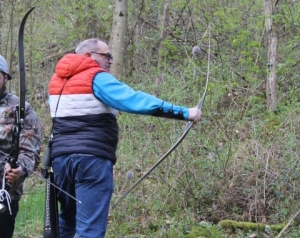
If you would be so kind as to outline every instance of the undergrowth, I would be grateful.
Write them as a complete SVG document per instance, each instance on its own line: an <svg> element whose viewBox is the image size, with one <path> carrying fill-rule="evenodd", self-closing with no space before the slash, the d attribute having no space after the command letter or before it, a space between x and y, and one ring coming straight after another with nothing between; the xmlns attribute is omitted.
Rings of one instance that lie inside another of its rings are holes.
<svg viewBox="0 0 300 238"><path fill-rule="evenodd" d="M235 98L230 97L223 100L221 106L217 95L209 95L203 109L203 120L194 126L184 140L173 153L145 178L115 209L111 210L108 225L107 237L219 237L248 237L257 232L263 237L263 231L237 229L233 230L223 229L218 225L220 221L229 219L234 221L260 223L269 225L286 224L299 208L299 190L300 170L299 161L300 129L299 104L296 100L292 105L281 104L276 112L261 111L261 107L251 105L251 98L248 93ZM117 152L118 160L114 170L115 186L112 204L164 154L184 130L185 122L127 114L121 112L118 116L120 128L120 140ZM15 237L39 237L43 231L44 183L33 177L28 180L17 219ZM300 234L297 230L300 218L296 218L287 231L286 237L296 237ZM248 110L240 110L236 105L249 100ZM193 90L190 95L197 97L199 91ZM249 110L257 111L249 116ZM133 177L127 177L129 170Z"/></svg>

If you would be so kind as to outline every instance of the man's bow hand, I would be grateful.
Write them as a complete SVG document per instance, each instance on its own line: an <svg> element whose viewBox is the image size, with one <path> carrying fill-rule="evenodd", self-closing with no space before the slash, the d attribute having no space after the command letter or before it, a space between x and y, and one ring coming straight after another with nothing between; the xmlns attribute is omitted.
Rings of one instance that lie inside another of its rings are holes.
<svg viewBox="0 0 300 238"><path fill-rule="evenodd" d="M189 115L188 119L189 121L193 121L195 123L199 122L202 116L202 111L197 108L198 107L192 107L194 108L189 108Z"/></svg>

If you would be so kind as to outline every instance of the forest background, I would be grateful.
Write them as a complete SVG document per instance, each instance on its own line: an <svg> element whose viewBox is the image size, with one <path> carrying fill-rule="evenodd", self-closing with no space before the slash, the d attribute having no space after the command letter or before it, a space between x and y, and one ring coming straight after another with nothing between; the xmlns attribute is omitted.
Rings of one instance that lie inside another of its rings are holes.
<svg viewBox="0 0 300 238"><path fill-rule="evenodd" d="M36 7L27 20L24 39L26 68L27 101L33 106L38 115L42 128L42 159L51 129L51 121L47 104L47 87L57 62L64 54L74 51L75 45L85 38L98 37L109 43L114 57L113 73L135 89L148 92L173 103L191 107L196 105L204 90L206 78L209 82L206 99L202 109L203 115L202 121L194 126L180 145L110 213L107 237L252 237L281 236L280 230L284 227L284 237L300 237L298 215L300 207L299 192L300 168L299 159L300 131L300 78L300 43L300 2L291 0L208 0L115 0L87 0L83 1L65 0L1 0L0 5L0 52L8 61L13 79L8 86L10 91L18 95L18 58L17 45L18 27L23 16L32 6ZM134 115L120 112L118 118L120 131L117 163L115 167L115 189L112 204L173 145L184 130L185 122ZM41 237L43 226L44 193L45 182L33 174L27 181L16 226L15 237ZM251 223L225 223L224 221L252 222L255 226L251 228ZM265 225L281 225L279 230ZM263 228L256 224L263 224Z"/></svg>

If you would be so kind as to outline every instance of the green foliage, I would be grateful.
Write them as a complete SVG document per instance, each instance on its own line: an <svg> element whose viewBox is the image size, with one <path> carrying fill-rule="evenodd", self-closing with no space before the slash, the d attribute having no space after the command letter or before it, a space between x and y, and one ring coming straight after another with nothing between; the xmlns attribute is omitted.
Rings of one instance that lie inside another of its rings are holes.
<svg viewBox="0 0 300 238"><path fill-rule="evenodd" d="M33 234L36 237L42 236L44 217L44 201L45 197L44 195L45 187L39 184L36 178L27 178L25 185L26 189L23 195L19 204L19 212L16 219L15 229L14 236L16 238L21 238L32 237Z"/></svg>
<svg viewBox="0 0 300 238"><path fill-rule="evenodd" d="M226 237L224 234L218 227L208 223L203 222L205 223L201 223L197 226L193 226L191 232L186 236L184 237L189 238L193 238L204 237L208 238L212 237L217 238L224 238Z"/></svg>
<svg viewBox="0 0 300 238"><path fill-rule="evenodd" d="M230 220L223 220L218 224L224 229L230 229L234 231L239 229L245 231L243 232L254 231L259 231L261 232L267 230L265 229L269 229L274 232L279 233L285 226L285 224L275 225L268 225L259 223L243 222L238 222Z"/></svg>
<svg viewBox="0 0 300 238"><path fill-rule="evenodd" d="M202 121L193 127L181 145L128 196L117 209L111 211L107 237L222 237L228 233L215 225L221 220L250 221L254 224L285 224L299 208L299 191L300 171L299 160L300 130L299 117L300 113L299 48L300 2L283 1L274 18L278 33L278 108L274 112L266 111L266 94L265 81L268 76L267 48L268 44L264 30L263 1L238 0L228 1L185 1L181 0L171 1L169 23L162 50L163 70L157 71L158 48L164 1L129 1L128 44L126 54L126 70L121 80L128 83L135 89L154 94L165 100L179 105L194 106L203 92L207 75L208 41L207 26L211 26L211 50L208 94L204 105ZM43 153L51 126L49 111L45 104L45 94L57 60L66 52L72 52L77 42L87 37L97 36L109 40L113 8L108 1L84 1L77 1L32 1L36 8L29 20L25 38L25 52L28 69L27 97L39 116L43 131ZM120 140L117 152L118 161L115 167L115 192L112 202L123 193L155 163L179 137L184 129L185 122L133 115L120 112L118 116L120 131ZM0 27L1 53L6 55L11 63L12 74L17 78L17 73L14 69L17 64L16 39L19 20L28 7L25 1L17 4L13 1L5 1L2 6ZM16 235L21 237L27 234L41 234L43 211L43 189L37 186L36 190L27 191L21 202L20 212L18 216ZM299 237L296 220L285 237ZM250 230L238 230L233 234L229 232L232 237L249 237ZM201 50L200 56L194 56L190 53L196 44ZM134 179L126 180L126 173L130 170L134 171ZM10 83L10 90L18 92L17 81ZM158 86L153 84L158 77L161 81ZM44 95L42 100L36 95Z"/></svg>
<svg viewBox="0 0 300 238"><path fill-rule="evenodd" d="M165 40L162 45L163 45L163 51L161 53L162 57L166 58L166 63L170 60L177 60L181 58L181 56L178 52L178 50L175 44L169 40Z"/></svg>

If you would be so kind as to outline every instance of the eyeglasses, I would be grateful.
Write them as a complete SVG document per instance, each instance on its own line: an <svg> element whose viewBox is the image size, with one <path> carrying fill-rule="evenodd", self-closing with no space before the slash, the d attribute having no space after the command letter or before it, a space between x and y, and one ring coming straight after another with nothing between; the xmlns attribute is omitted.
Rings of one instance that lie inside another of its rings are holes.
<svg viewBox="0 0 300 238"><path fill-rule="evenodd" d="M105 56L108 61L113 60L113 56L109 53L104 54L106 53L104 53L92 52L89 53L92 53L100 55Z"/></svg>

